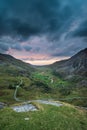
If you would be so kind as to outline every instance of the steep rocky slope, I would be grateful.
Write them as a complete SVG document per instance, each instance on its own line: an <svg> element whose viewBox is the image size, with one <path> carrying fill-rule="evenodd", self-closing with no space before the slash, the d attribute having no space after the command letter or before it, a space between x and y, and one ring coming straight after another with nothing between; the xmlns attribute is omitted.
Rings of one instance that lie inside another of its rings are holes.
<svg viewBox="0 0 87 130"><path fill-rule="evenodd" d="M70 58L70 59L57 62L49 66L54 70L55 73L60 75L64 77L72 77L73 75L77 75L85 77L87 77L87 48L83 50L78 53Z"/></svg>

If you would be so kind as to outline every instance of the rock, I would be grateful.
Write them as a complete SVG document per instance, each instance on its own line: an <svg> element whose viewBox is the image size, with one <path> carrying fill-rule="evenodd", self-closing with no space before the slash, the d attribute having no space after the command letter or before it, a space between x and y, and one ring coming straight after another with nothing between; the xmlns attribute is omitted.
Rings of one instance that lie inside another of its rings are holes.
<svg viewBox="0 0 87 130"><path fill-rule="evenodd" d="M5 103L0 102L0 109L2 109L7 105Z"/></svg>
<svg viewBox="0 0 87 130"><path fill-rule="evenodd" d="M37 109L34 105L30 104L26 104L24 105L16 106L12 107L13 110L17 112L24 112L33 111L37 111Z"/></svg>
<svg viewBox="0 0 87 130"><path fill-rule="evenodd" d="M26 121L30 119L28 118L24 118Z"/></svg>

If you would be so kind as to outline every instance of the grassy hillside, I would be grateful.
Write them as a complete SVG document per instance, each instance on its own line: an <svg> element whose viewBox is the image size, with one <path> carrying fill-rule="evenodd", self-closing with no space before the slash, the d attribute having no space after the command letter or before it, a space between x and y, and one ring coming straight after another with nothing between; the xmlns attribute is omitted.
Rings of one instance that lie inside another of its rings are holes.
<svg viewBox="0 0 87 130"><path fill-rule="evenodd" d="M80 106L87 107L87 77L83 77L79 75L73 76L74 77L68 79L64 78L60 74L55 72L54 69L46 67L35 67L33 68L32 66L8 56L6 57L2 58L0 62L0 102L3 102L7 104L7 107L3 109L0 109L0 130L86 130L87 128L87 111L80 108L78 110L75 106ZM18 102L14 100L14 93L17 85L19 85L21 78L23 82L19 88L18 88L16 97L21 100L18 104L19 106L20 102L21 102L38 99L51 99L58 100L72 104L76 105L74 106L65 103L64 102L64 106L58 107L53 106L49 105L44 105L35 103L36 106L39 106L39 110L34 112L30 112L18 113L15 112L9 107L14 104ZM29 118L29 120L25 120L25 118Z"/></svg>
<svg viewBox="0 0 87 130"><path fill-rule="evenodd" d="M39 111L32 112L18 113L15 112L9 108L6 108L2 110L0 110L0 129L3 130L87 130L87 112L82 110L77 109L72 106L68 105L63 106L59 107L57 107L49 105L44 105L38 104L41 106L40 108L44 107L42 108L44 109L39 109ZM29 118L29 120L25 120L25 118Z"/></svg>
<svg viewBox="0 0 87 130"><path fill-rule="evenodd" d="M9 55L4 54L0 54L0 76L5 75L12 76L16 77L14 76L23 76L28 77L32 74L31 73L35 71L35 68L29 64L26 63L20 60L16 59L13 57Z"/></svg>
<svg viewBox="0 0 87 130"><path fill-rule="evenodd" d="M54 67L52 68L48 66L40 67L35 67L16 59L10 55L0 54L0 101L9 104L14 103L15 101L13 98L14 93L16 85L18 85L20 81L21 78L23 81L21 88L19 88L17 95L20 98L24 100L29 100L33 99L46 98L46 99L51 98L65 101L71 103L75 105L83 106L87 107L87 77L85 76L75 75L70 77L69 72L69 78L66 78L61 74L55 71L55 65L53 64ZM79 60L79 55L82 56L82 59L84 58L84 63L81 59L81 64L86 70L86 58L85 60L86 51L83 50L83 51L79 53L75 56L71 58L72 59L66 61L62 61L57 63L56 64L57 69L64 67L67 68L65 66L66 64L68 68L71 64L72 69L73 67L73 65L77 62L75 62L77 58L78 60L78 65L81 69L81 66L79 66L80 61Z"/></svg>
<svg viewBox="0 0 87 130"><path fill-rule="evenodd" d="M41 99L47 99L49 98L58 100L62 100L66 102L72 103L72 104L80 106L84 106L87 107L87 88L84 84L84 81L81 85L80 81L83 79L78 78L74 78L70 80L66 80L62 78L59 76L54 75L52 71L49 69L45 68L41 68L31 74L31 78L29 77L19 76L19 77L17 76L13 77L15 76L4 75L0 76L0 101L9 104L9 103L11 104L15 102L14 98L13 97L16 85L18 85L20 81L21 78L23 81L21 88L19 88L17 95L20 99L24 100Z"/></svg>

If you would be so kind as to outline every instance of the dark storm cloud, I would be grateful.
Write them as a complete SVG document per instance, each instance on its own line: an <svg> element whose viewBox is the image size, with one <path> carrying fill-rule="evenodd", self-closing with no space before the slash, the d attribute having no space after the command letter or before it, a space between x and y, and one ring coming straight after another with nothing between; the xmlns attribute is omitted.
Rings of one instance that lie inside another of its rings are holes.
<svg viewBox="0 0 87 130"><path fill-rule="evenodd" d="M64 22L66 20L71 17L73 8L70 8L69 5L63 5L60 0L45 0L47 1L41 0L0 0L0 35L21 35L25 37L27 36L40 34L43 33L49 33L54 32L60 28Z"/></svg>
<svg viewBox="0 0 87 130"><path fill-rule="evenodd" d="M3 52L6 51L8 51L9 46L5 44L0 44L0 50L3 50Z"/></svg>
<svg viewBox="0 0 87 130"><path fill-rule="evenodd" d="M33 35L37 35L45 33L57 33L61 28L75 13L79 12L81 8L80 8L83 3L82 0L72 0L74 1L66 0L45 0L47 1L43 0L0 0L0 35L6 35L15 36L20 35L24 37L27 37ZM84 1L85 3L85 0Z"/></svg>
<svg viewBox="0 0 87 130"><path fill-rule="evenodd" d="M17 49L15 50L21 51L23 49L21 45L17 43L18 44L11 44L11 46L9 46L13 49Z"/></svg>
<svg viewBox="0 0 87 130"><path fill-rule="evenodd" d="M9 37L2 37L0 40L0 52L5 52L9 50L10 49L15 49L19 51L23 50L23 49L20 43L19 43L14 40L13 42L13 39Z"/></svg>
<svg viewBox="0 0 87 130"><path fill-rule="evenodd" d="M74 32L73 36L76 37L74 36L79 37L87 37L87 20L85 21L82 23L81 22L80 28L79 28Z"/></svg>
<svg viewBox="0 0 87 130"><path fill-rule="evenodd" d="M86 42L84 42L84 36L86 39L87 35L87 17L86 19L87 13L87 0L36 0L0 0L0 39L5 36L7 37L11 37L11 38L10 42L6 40L6 39L0 42L0 52L4 52L9 50L9 48L14 49L21 51L25 49L26 51L30 51L33 50L33 52L44 53L50 54L50 55L54 57L58 56L62 56L66 55L70 56L75 53L75 52L80 50L80 48L86 47ZM42 36L43 38L46 36L45 42L43 41L37 40L36 37L39 37L39 40ZM31 39L29 38L33 37L34 41L31 46L29 46ZM26 42L24 41L28 41L28 44L22 45L21 42ZM36 46L32 45L36 42ZM12 39L16 39L13 42Z"/></svg>
<svg viewBox="0 0 87 130"><path fill-rule="evenodd" d="M27 45L23 47L26 51L31 51L32 49L32 47L31 47Z"/></svg>

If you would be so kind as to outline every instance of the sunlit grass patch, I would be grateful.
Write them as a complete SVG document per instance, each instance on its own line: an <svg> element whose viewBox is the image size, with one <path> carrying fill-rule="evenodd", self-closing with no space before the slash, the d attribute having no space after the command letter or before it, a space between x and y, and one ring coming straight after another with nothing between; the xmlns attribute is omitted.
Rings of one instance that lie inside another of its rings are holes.
<svg viewBox="0 0 87 130"><path fill-rule="evenodd" d="M20 113L15 112L11 109L10 108L6 108L2 110L0 110L0 129L3 130L86 130L87 128L87 113L83 111L83 113L82 113L77 109L76 109L73 107L67 106L69 105L59 107L48 105L42 105L41 103L40 107L43 107L43 110L39 110L34 112L30 112ZM25 118L29 118L29 120L25 120ZM40 104L36 105L37 106Z"/></svg>

